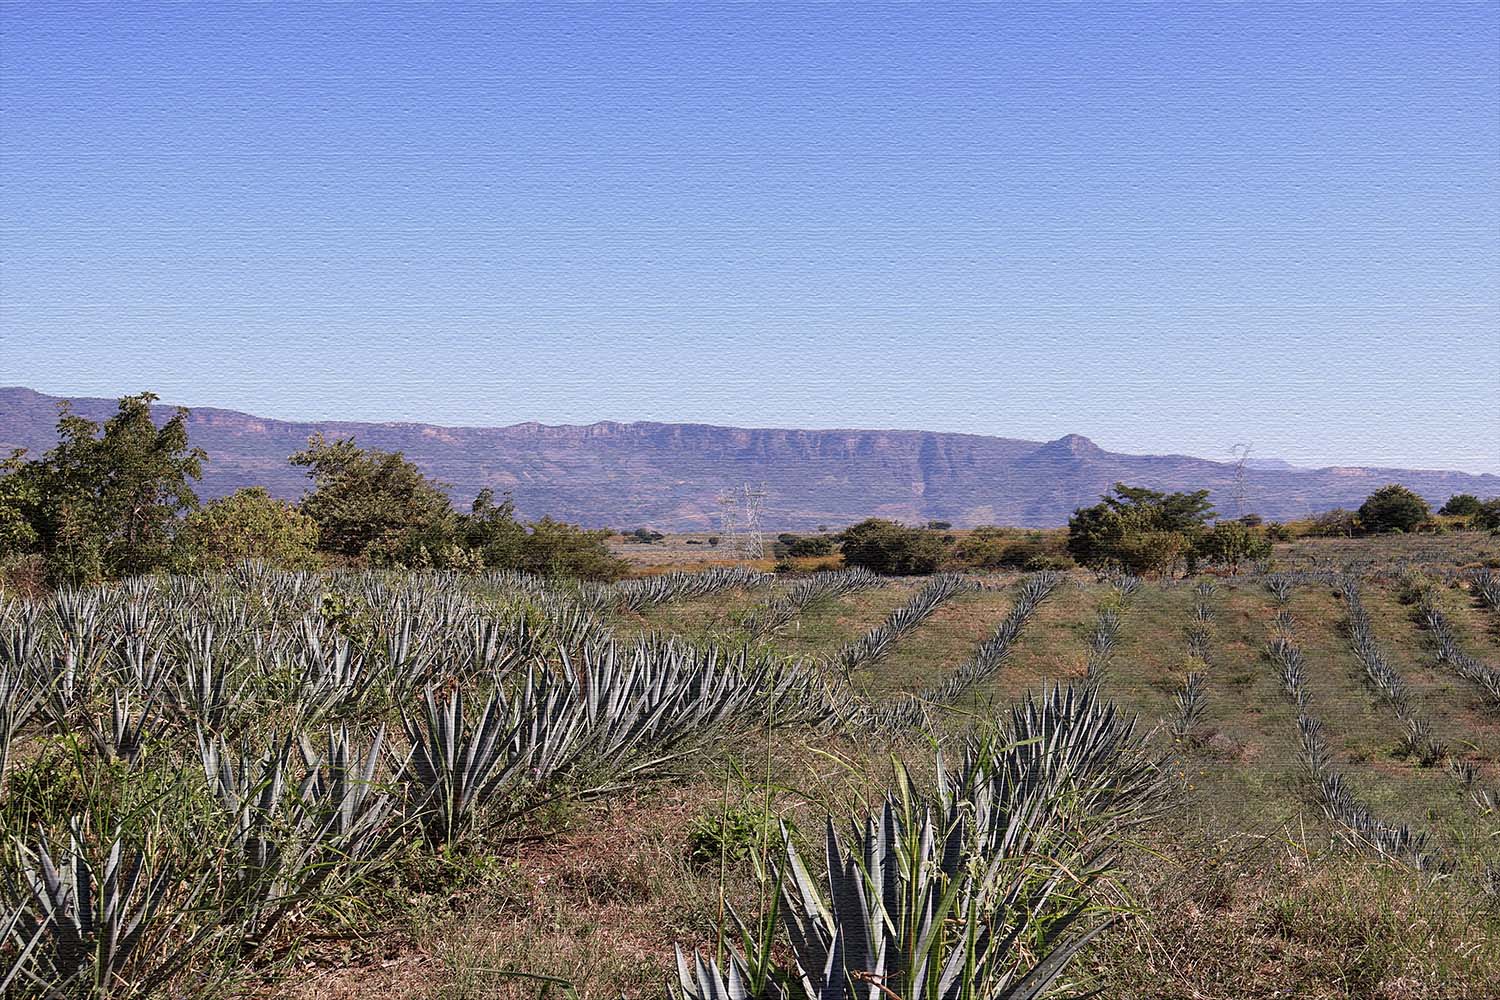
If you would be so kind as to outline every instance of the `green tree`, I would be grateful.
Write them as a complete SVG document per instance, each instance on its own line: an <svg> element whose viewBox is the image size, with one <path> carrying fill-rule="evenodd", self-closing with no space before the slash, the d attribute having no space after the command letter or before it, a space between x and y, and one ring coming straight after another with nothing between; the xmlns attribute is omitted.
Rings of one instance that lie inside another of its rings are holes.
<svg viewBox="0 0 1500 1000"><path fill-rule="evenodd" d="M920 529L907 527L896 522L880 519L868 519L846 529L839 536L846 565L862 567L883 575L925 575L935 571L946 556L946 549L940 537Z"/></svg>
<svg viewBox="0 0 1500 1000"><path fill-rule="evenodd" d="M1168 493L1116 483L1110 493L1101 497L1101 504L1077 509L1069 520L1067 550L1078 563L1097 568L1120 568L1134 573L1171 572L1180 562L1192 560L1213 510L1208 491Z"/></svg>
<svg viewBox="0 0 1500 1000"><path fill-rule="evenodd" d="M1474 529L1500 533L1500 496L1483 501L1476 512L1471 516L1469 524Z"/></svg>
<svg viewBox="0 0 1500 1000"><path fill-rule="evenodd" d="M494 489L484 488L476 496L469 513L459 518L457 541L463 547L478 554L483 565L494 568L518 568L522 563L526 541L526 528L516 519L513 500L508 493L496 504Z"/></svg>
<svg viewBox="0 0 1500 1000"><path fill-rule="evenodd" d="M451 546L456 524L455 512L441 485L426 476L400 453L360 448L352 437L328 442L320 432L310 438L306 449L290 457L293 465L306 467L314 486L301 501L300 509L318 525L320 549L348 557L365 559L376 565L398 565L418 567L431 564L432 554Z"/></svg>
<svg viewBox="0 0 1500 1000"><path fill-rule="evenodd" d="M1470 494L1457 494L1450 497L1448 501L1439 509L1438 514L1448 516L1471 516L1480 510L1481 502L1478 497Z"/></svg>
<svg viewBox="0 0 1500 1000"><path fill-rule="evenodd" d="M803 536L796 538L787 545L787 554L793 557L820 557L832 555L834 550L834 540L826 536Z"/></svg>
<svg viewBox="0 0 1500 1000"><path fill-rule="evenodd" d="M531 524L526 538L520 563L516 568L541 575L611 581L623 577L629 566L627 561L617 558L609 551L606 540L613 533L608 530L591 530L545 517Z"/></svg>
<svg viewBox="0 0 1500 1000"><path fill-rule="evenodd" d="M159 428L151 417L152 393L121 398L117 411L102 426L72 413L67 402L59 404L58 444L38 460L18 466L14 456L10 476L21 477L7 487L7 494L17 495L52 584L81 584L152 571L167 564L180 518L198 505L191 481L201 478L204 451L189 447L186 425L188 410L180 408Z"/></svg>
<svg viewBox="0 0 1500 1000"><path fill-rule="evenodd" d="M18 448L6 459L0 461L0 557L32 552L38 541L38 535L31 523L40 500L34 477L23 474L27 464L24 458L26 451Z"/></svg>
<svg viewBox="0 0 1500 1000"><path fill-rule="evenodd" d="M247 559L285 568L304 568L315 565L318 528L315 521L292 505L271 496L264 488L252 487L210 502L187 516L177 536L177 565L183 570L218 570Z"/></svg>
<svg viewBox="0 0 1500 1000"><path fill-rule="evenodd" d="M1357 526L1357 519L1354 512L1341 508L1335 508L1312 517L1310 533L1318 537L1351 537Z"/></svg>
<svg viewBox="0 0 1500 1000"><path fill-rule="evenodd" d="M1238 573L1241 564L1247 561L1268 557L1272 550L1271 540L1240 520L1218 522L1200 538L1197 548L1198 557L1210 563L1227 566L1232 573Z"/></svg>
<svg viewBox="0 0 1500 1000"><path fill-rule="evenodd" d="M1366 531L1376 533L1394 531L1409 532L1430 519L1430 510L1426 500L1400 484L1390 484L1374 491L1365 501L1357 512L1360 526Z"/></svg>

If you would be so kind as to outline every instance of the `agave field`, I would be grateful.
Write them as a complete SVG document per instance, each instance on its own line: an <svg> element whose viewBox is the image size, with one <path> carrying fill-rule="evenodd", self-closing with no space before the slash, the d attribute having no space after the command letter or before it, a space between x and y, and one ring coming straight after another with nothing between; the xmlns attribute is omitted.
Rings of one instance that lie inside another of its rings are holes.
<svg viewBox="0 0 1500 1000"><path fill-rule="evenodd" d="M1046 997L1492 997L1500 995L1500 629L1492 538L1283 544L1272 563L1229 577L1160 581L1074 571L894 579L843 569L790 579L734 567L587 586L509 574L282 572L248 564L219 577L146 577L91 591L0 596L0 993L7 997L679 997L694 1000L1016 1000Z"/></svg>

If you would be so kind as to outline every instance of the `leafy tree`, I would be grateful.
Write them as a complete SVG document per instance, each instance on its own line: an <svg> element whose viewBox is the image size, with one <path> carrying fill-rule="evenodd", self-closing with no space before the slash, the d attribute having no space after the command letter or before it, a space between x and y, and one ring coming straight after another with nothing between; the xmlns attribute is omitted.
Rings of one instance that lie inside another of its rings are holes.
<svg viewBox="0 0 1500 1000"><path fill-rule="evenodd" d="M1469 524L1472 528L1494 532L1500 532L1500 496L1483 501L1476 512L1471 516Z"/></svg>
<svg viewBox="0 0 1500 1000"><path fill-rule="evenodd" d="M1480 510L1481 502L1478 497L1470 494L1457 494L1450 497L1448 501L1439 509L1438 514L1448 516L1471 516Z"/></svg>
<svg viewBox="0 0 1500 1000"><path fill-rule="evenodd" d="M251 487L213 501L188 515L177 535L177 563L181 569L221 569L247 558L285 568L305 568L316 564L317 523L294 506L271 496L263 487Z"/></svg>
<svg viewBox="0 0 1500 1000"><path fill-rule="evenodd" d="M521 564L526 543L526 527L516 520L513 499L507 493L497 505L493 488L483 488L477 495L468 514L460 516L458 520L457 541L462 548L477 554L483 566L514 569Z"/></svg>
<svg viewBox="0 0 1500 1000"><path fill-rule="evenodd" d="M944 531L950 530L953 526L951 522L942 520L929 520L926 524L927 529L931 530Z"/></svg>
<svg viewBox="0 0 1500 1000"><path fill-rule="evenodd" d="M58 444L36 461L22 463L19 455L12 456L0 507L10 512L5 518L13 527L17 510L27 522L30 532L14 531L18 539L42 554L51 584L81 584L152 571L166 564L181 517L198 505L190 481L200 479L205 452L188 446L187 409L180 408L159 428L151 417L152 393L121 398L117 411L102 426L72 413L67 401L59 405Z"/></svg>
<svg viewBox="0 0 1500 1000"><path fill-rule="evenodd" d="M6 459L0 461L0 557L29 552L38 543L38 536L30 521L40 501L34 477L23 474L26 466L24 449L17 449Z"/></svg>
<svg viewBox="0 0 1500 1000"><path fill-rule="evenodd" d="M1351 537L1357 526L1357 519L1354 512L1341 508L1336 508L1317 515L1311 521L1311 534L1318 537Z"/></svg>
<svg viewBox="0 0 1500 1000"><path fill-rule="evenodd" d="M1364 530L1375 533L1394 531L1409 532L1430 519L1430 509L1425 500L1414 492L1398 484L1390 484L1374 491L1358 509L1359 524Z"/></svg>
<svg viewBox="0 0 1500 1000"><path fill-rule="evenodd" d="M935 571L945 556L945 547L940 538L926 531L883 519L868 519L846 529L840 536L845 564L852 566L860 566L884 575L925 575Z"/></svg>
<svg viewBox="0 0 1500 1000"><path fill-rule="evenodd" d="M301 510L318 525L320 549L345 556L366 559L377 565L430 566L433 553L450 546L456 526L456 515L441 485L426 476L400 453L360 448L352 437L329 442L320 432L310 438L306 449L291 456L292 464L306 467L314 488L302 498Z"/></svg>
<svg viewBox="0 0 1500 1000"><path fill-rule="evenodd" d="M804 536L795 538L787 547L787 553L794 557L819 557L832 555L834 550L834 539L824 536Z"/></svg>
<svg viewBox="0 0 1500 1000"><path fill-rule="evenodd" d="M1254 530L1242 520L1218 522L1200 538L1197 549L1199 557L1210 563L1226 565L1232 573L1237 573L1242 562L1268 557L1273 548L1270 539Z"/></svg>
<svg viewBox="0 0 1500 1000"><path fill-rule="evenodd" d="M606 530L591 530L545 517L530 526L520 563L516 568L536 574L598 580L616 580L623 576L629 567L629 563L616 557L609 551L606 540L613 532Z"/></svg>
<svg viewBox="0 0 1500 1000"><path fill-rule="evenodd" d="M1117 567L1136 573L1170 572L1180 561L1193 559L1198 541L1205 531L1205 522L1214 510L1207 489L1186 493L1168 493L1116 483L1110 494L1105 494L1098 505L1077 509L1069 520L1067 550L1078 563L1096 568Z"/></svg>

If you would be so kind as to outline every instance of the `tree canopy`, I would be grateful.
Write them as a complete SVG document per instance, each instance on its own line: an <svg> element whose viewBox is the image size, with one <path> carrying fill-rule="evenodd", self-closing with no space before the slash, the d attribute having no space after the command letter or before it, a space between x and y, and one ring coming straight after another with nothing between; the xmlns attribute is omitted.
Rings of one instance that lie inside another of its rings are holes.
<svg viewBox="0 0 1500 1000"><path fill-rule="evenodd" d="M0 546L42 554L49 581L55 584L85 584L111 577L145 573L166 564L181 517L199 504L191 483L201 477L205 452L189 446L185 410L180 408L160 427L151 416L152 393L121 398L117 412L101 426L73 413L68 403L59 404L58 443L38 460L26 461L22 452L7 459L0 485Z"/></svg>
<svg viewBox="0 0 1500 1000"><path fill-rule="evenodd" d="M1103 495L1099 504L1076 510L1069 521L1068 552L1078 563L1097 568L1118 568L1134 573L1169 572L1179 563L1192 559L1214 509L1207 490L1167 493L1117 482L1110 493Z"/></svg>
<svg viewBox="0 0 1500 1000"><path fill-rule="evenodd" d="M329 442L320 432L309 439L307 448L291 456L292 464L306 467L314 486L300 504L301 511L317 523L319 549L344 556L367 559L374 565L417 565L451 542L456 517L442 485L430 479L400 453L359 447L352 437Z"/></svg>
<svg viewBox="0 0 1500 1000"><path fill-rule="evenodd" d="M1390 484L1376 490L1366 499L1357 512L1360 526L1368 532L1411 531L1431 518L1430 508L1424 499L1409 489L1398 484Z"/></svg>

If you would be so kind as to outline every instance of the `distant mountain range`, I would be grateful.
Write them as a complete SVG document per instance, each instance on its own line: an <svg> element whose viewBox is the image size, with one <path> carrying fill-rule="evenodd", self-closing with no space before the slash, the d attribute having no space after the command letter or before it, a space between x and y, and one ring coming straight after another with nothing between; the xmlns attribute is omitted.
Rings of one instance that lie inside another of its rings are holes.
<svg viewBox="0 0 1500 1000"><path fill-rule="evenodd" d="M818 430L750 429L693 424L599 422L585 426L446 427L413 423L288 422L203 406L190 412L190 440L211 456L198 491L205 499L257 484L288 500L300 496L308 484L303 472L286 461L315 432L355 438L361 445L402 452L432 476L448 484L456 505L465 506L482 486L513 493L519 512L530 518L546 514L592 526L704 531L717 525L717 495L747 483L765 487L763 524L791 530L843 525L873 515L916 523L940 519L961 527L984 523L1037 527L1061 525L1076 507L1093 503L1116 481L1167 490L1210 489L1222 515L1237 512L1236 465L1180 455L1133 455L1107 452L1076 433L1047 443L979 435L901 430ZM1455 492L1500 496L1500 476L1438 471L1351 467L1302 469L1274 460L1254 460L1243 470L1243 510L1280 520L1359 503L1377 486L1399 481L1438 505ZM22 388L0 388L0 449L24 447L37 454L54 444L58 398ZM75 413L101 421L116 410L115 400L74 398Z"/></svg>

